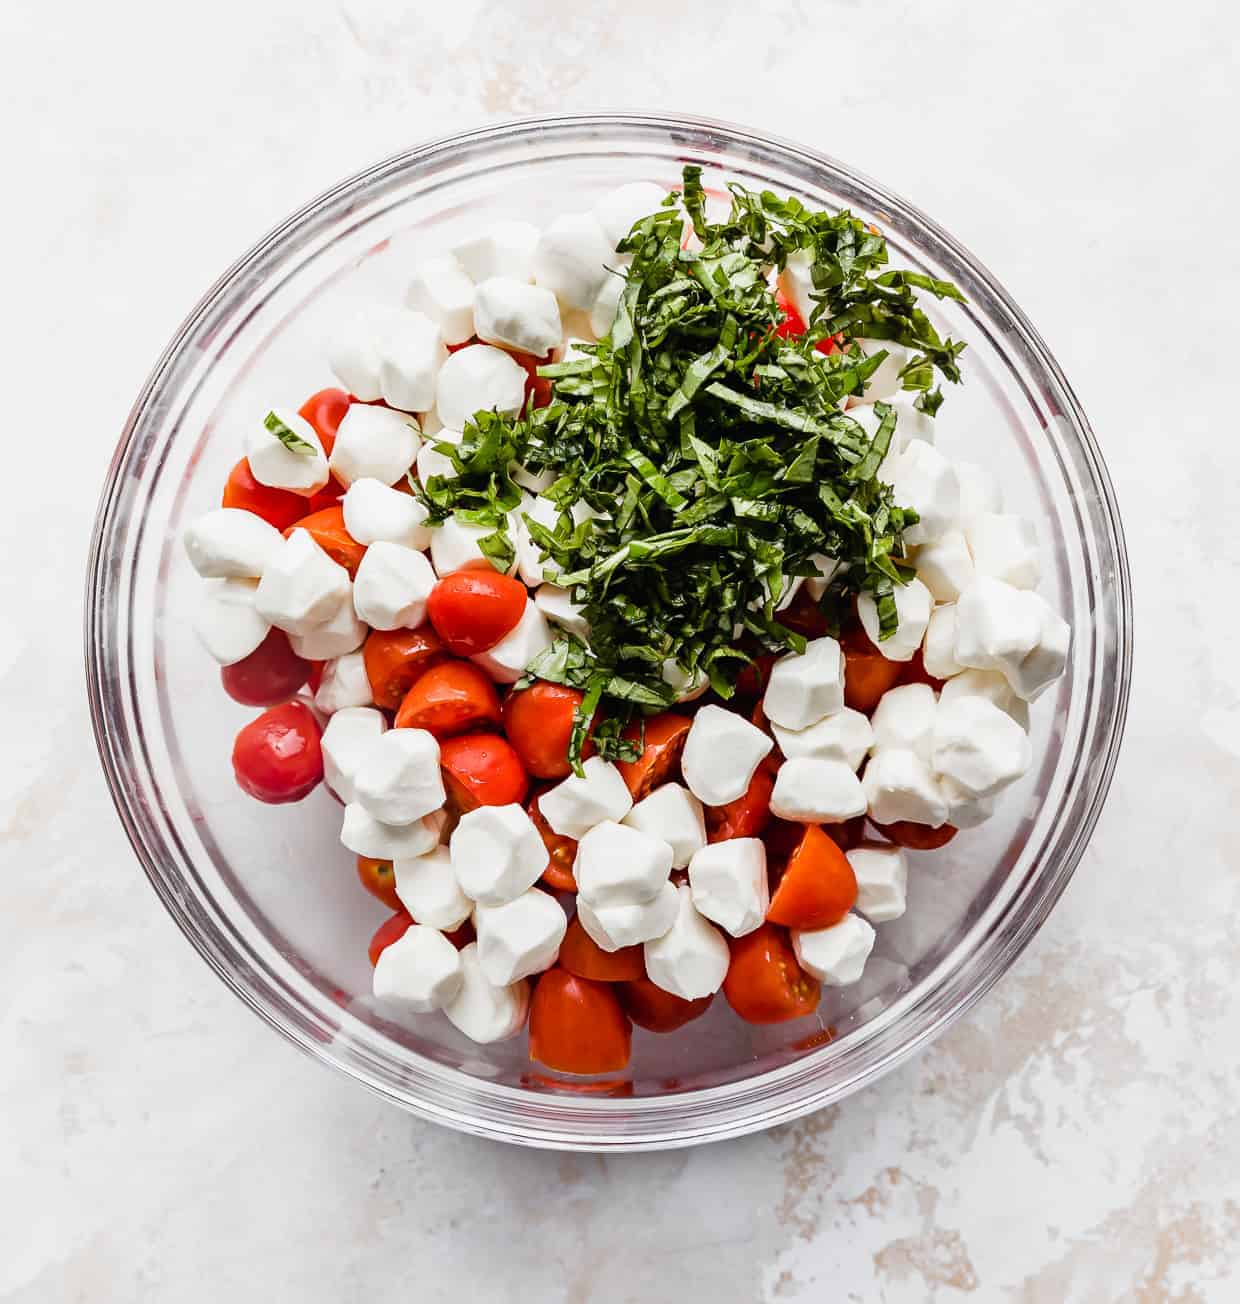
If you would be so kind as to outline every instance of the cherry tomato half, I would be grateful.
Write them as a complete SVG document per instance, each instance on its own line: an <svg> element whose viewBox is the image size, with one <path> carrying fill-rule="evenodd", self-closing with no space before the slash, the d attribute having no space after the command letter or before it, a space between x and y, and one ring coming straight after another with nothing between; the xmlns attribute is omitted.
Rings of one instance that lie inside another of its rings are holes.
<svg viewBox="0 0 1240 1304"><path fill-rule="evenodd" d="M866 816L859 816L842 823L822 826L824 832L842 851L848 851L859 845L865 837Z"/></svg>
<svg viewBox="0 0 1240 1304"><path fill-rule="evenodd" d="M258 647L243 660L221 668L221 679L226 693L237 702L249 706L272 706L285 701L306 683L312 664L294 652L286 634L274 626Z"/></svg>
<svg viewBox="0 0 1240 1304"><path fill-rule="evenodd" d="M443 660L446 655L442 642L429 625L424 624L416 629L399 629L391 631L372 631L367 637L363 647L364 665L376 705L387 710L398 710L410 689L431 666Z"/></svg>
<svg viewBox="0 0 1240 1304"><path fill-rule="evenodd" d="M310 396L299 409L299 415L309 422L319 436L325 455L330 456L334 445L338 428L350 405L350 395L340 388L326 388Z"/></svg>
<svg viewBox="0 0 1240 1304"><path fill-rule="evenodd" d="M821 985L799 966L786 930L767 923L750 933L731 942L731 961L723 986L724 995L735 1012L745 1021L761 1024L777 1023L801 1017L813 1012L819 1001Z"/></svg>
<svg viewBox="0 0 1240 1304"><path fill-rule="evenodd" d="M402 907L397 912L380 925L373 935L368 947L368 956L372 967L376 966L380 956L387 947L400 939L415 921Z"/></svg>
<svg viewBox="0 0 1240 1304"><path fill-rule="evenodd" d="M664 990L644 976L624 983L617 988L622 1007L633 1023L648 1030L660 1033L672 1032L704 1014L713 1001L713 995L693 1000L687 1000Z"/></svg>
<svg viewBox="0 0 1240 1304"><path fill-rule="evenodd" d="M345 527L343 508L337 504L303 517L283 532L287 538L294 529L306 530L325 553L354 576L367 548L354 540Z"/></svg>
<svg viewBox="0 0 1240 1304"><path fill-rule="evenodd" d="M517 754L508 742L498 735L479 733L445 739L441 744L440 761L448 792L462 811L485 805L503 805L523 802L528 784L527 776Z"/></svg>
<svg viewBox="0 0 1240 1304"><path fill-rule="evenodd" d="M232 757L237 784L246 792L261 801L276 804L298 801L308 794L324 776L318 723L310 709L297 701L270 708L241 729L235 739Z"/></svg>
<svg viewBox="0 0 1240 1304"><path fill-rule="evenodd" d="M262 485L254 478L247 459L243 458L233 468L226 482L222 497L222 507L246 510L261 517L278 530L282 531L307 514L307 498L291 492Z"/></svg>
<svg viewBox="0 0 1240 1304"><path fill-rule="evenodd" d="M669 779L678 766L692 721L684 715L668 712L651 717L644 722L644 747L641 756L634 762L621 761L616 764L635 802L640 800ZM640 723L636 722L626 727L622 735L626 739L637 740L642 736Z"/></svg>
<svg viewBox="0 0 1240 1304"><path fill-rule="evenodd" d="M857 886L854 872L843 851L816 825L805 826L799 842L789 857L767 912L767 920L799 931L824 928L839 922L856 902Z"/></svg>
<svg viewBox="0 0 1240 1304"><path fill-rule="evenodd" d="M531 1002L529 1020L529 1053L531 1058L558 1072L587 1075L620 1071L628 1064L631 1045L631 1026L611 985L578 977L559 967L552 967L539 977Z"/></svg>
<svg viewBox="0 0 1240 1304"><path fill-rule="evenodd" d="M937 692L941 690L945 681L929 674L925 669L922 649L919 648L908 662L902 663L901 672L897 681L897 685L916 684L926 684Z"/></svg>
<svg viewBox="0 0 1240 1304"><path fill-rule="evenodd" d="M467 656L482 652L494 646L516 627L524 612L528 598L527 590L519 580L501 574L488 567L453 572L439 581L431 592L427 606L428 618L446 647L456 655Z"/></svg>
<svg viewBox="0 0 1240 1304"><path fill-rule="evenodd" d="M542 875L542 880L555 890L575 893L577 887L573 871L578 845L575 839L554 832L541 813L539 806L540 791L527 805L527 812L538 830L548 853L548 864Z"/></svg>
<svg viewBox="0 0 1240 1304"><path fill-rule="evenodd" d="M359 879L366 890L390 908L397 911L405 909L396 891L393 865L391 859L378 859L358 855L357 860L357 871Z"/></svg>
<svg viewBox="0 0 1240 1304"><path fill-rule="evenodd" d="M525 385L525 404L527 409L534 409L548 406L552 398L552 381L537 376L537 367L550 364L551 360L550 353L542 357L536 357L531 354L512 350L510 356L528 373Z"/></svg>
<svg viewBox="0 0 1240 1304"><path fill-rule="evenodd" d="M787 607L776 613L775 618L779 624L810 639L821 638L829 632L828 621L818 604L802 585Z"/></svg>
<svg viewBox="0 0 1240 1304"><path fill-rule="evenodd" d="M770 820L770 800L774 782L771 767L763 762L756 770L745 793L735 800L720 807L706 807L704 811L708 842L717 842L729 839L760 836Z"/></svg>
<svg viewBox="0 0 1240 1304"><path fill-rule="evenodd" d="M512 692L504 704L504 726L509 739L529 773L541 779L563 779L573 771L568 757L568 748L577 709L584 697L579 691L565 686L539 681L526 689ZM582 756L593 754L593 745L587 744Z"/></svg>
<svg viewBox="0 0 1240 1304"><path fill-rule="evenodd" d="M920 850L932 850L943 846L956 836L958 829L950 824L944 824L936 828L909 821L899 821L884 825L872 820L873 827L889 841L907 849Z"/></svg>
<svg viewBox="0 0 1240 1304"><path fill-rule="evenodd" d="M600 982L621 982L645 979L644 951L641 945L628 946L610 953L603 950L589 937L579 919L575 917L569 924L558 954L558 964L570 973L578 977Z"/></svg>
<svg viewBox="0 0 1240 1304"><path fill-rule="evenodd" d="M778 658L774 653L764 653L755 656L753 660L743 667L736 679L735 688L737 694L745 698L760 697L764 694L770 675L772 666Z"/></svg>
<svg viewBox="0 0 1240 1304"><path fill-rule="evenodd" d="M501 716L501 705L495 685L484 672L471 663L457 660L446 660L429 667L409 689L395 717L395 727L421 728L442 739L469 729L498 724Z"/></svg>
<svg viewBox="0 0 1240 1304"><path fill-rule="evenodd" d="M857 627L846 632L841 639L845 657L845 705L866 714L872 713L881 698L899 680L903 667L901 663L889 660L875 647L863 629Z"/></svg>

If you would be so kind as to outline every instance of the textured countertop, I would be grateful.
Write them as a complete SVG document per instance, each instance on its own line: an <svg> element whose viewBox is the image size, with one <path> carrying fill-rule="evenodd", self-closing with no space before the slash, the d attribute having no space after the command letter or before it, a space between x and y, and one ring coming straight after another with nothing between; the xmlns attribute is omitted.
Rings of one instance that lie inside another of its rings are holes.
<svg viewBox="0 0 1240 1304"><path fill-rule="evenodd" d="M0 134L6 171L0 355L5 360L0 662L0 1301L43 1304L67 1301L560 1302L805 1300L1103 1302L1234 1301L1240 1258L1240 1020L1236 1001L1240 780L1240 464L1234 418L1240 179L1233 58L1240 11L1218 2L1004 5L843 0L586 3L218 0L206 5L9 0L0 8ZM521 114L604 108L680 108L737 120L815 143L911 197L991 266L1049 340L1097 427L1129 529L1140 649L1127 740L1108 807L1074 882L1039 937L995 991L926 1053L842 1106L772 1133L690 1152L610 1158L523 1152L453 1134L404 1116L294 1052L231 997L184 942L143 880L109 804L90 738L80 665L80 583L97 490L131 399L176 324L221 268L282 215L341 176L419 139Z"/></svg>

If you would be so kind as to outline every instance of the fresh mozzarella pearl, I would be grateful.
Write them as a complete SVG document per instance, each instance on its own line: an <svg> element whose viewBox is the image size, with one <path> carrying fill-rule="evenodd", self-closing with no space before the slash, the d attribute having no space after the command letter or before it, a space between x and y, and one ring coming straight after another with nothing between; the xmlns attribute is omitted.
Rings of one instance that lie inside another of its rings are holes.
<svg viewBox="0 0 1240 1304"><path fill-rule="evenodd" d="M569 591L545 582L536 591L533 599L537 607L552 624L582 639L588 639L590 630L583 613L584 609L573 601Z"/></svg>
<svg viewBox="0 0 1240 1304"><path fill-rule="evenodd" d="M287 490L309 498L328 484L328 464L318 435L311 424L297 413L283 408L274 409L274 415L300 439L310 446L310 451L295 451L287 447L259 420L247 430L246 457L255 480L265 486Z"/></svg>
<svg viewBox="0 0 1240 1304"><path fill-rule="evenodd" d="M378 959L373 976L373 991L376 998L398 1004L414 1013L426 1013L443 1008L459 996L463 983L463 972L460 957L455 947L437 929L414 924L398 939L384 948Z"/></svg>
<svg viewBox="0 0 1240 1304"><path fill-rule="evenodd" d="M607 275L589 311L590 329L598 339L610 333L618 305L626 287L626 280L618 275Z"/></svg>
<svg viewBox="0 0 1240 1304"><path fill-rule="evenodd" d="M759 764L773 747L773 740L747 720L733 712L714 705L707 705L697 712L687 736L682 758L682 772L686 784L694 795L707 805L720 806L737 799L746 791Z"/></svg>
<svg viewBox="0 0 1240 1304"><path fill-rule="evenodd" d="M968 543L978 575L1001 580L1019 589L1035 589L1041 579L1041 567L1036 533L1031 522L1018 515L986 512L975 516L968 525Z"/></svg>
<svg viewBox="0 0 1240 1304"><path fill-rule="evenodd" d="M733 936L740 937L758 928L764 920L769 904L769 890L765 846L758 838L734 838L707 845L695 853L689 865L688 874L694 905L702 915L718 924Z"/></svg>
<svg viewBox="0 0 1240 1304"><path fill-rule="evenodd" d="M969 792L947 776L939 776L939 787L948 805L948 822L961 830L979 826L994 815L996 796L978 796Z"/></svg>
<svg viewBox="0 0 1240 1304"><path fill-rule="evenodd" d="M431 560L436 574L441 577L479 562L495 566L478 545L480 540L494 533L495 527L470 524L453 516L446 519L432 530L430 549Z"/></svg>
<svg viewBox="0 0 1240 1304"><path fill-rule="evenodd" d="M531 280L533 254L539 238L538 228L525 221L501 219L485 227L470 232L455 245L451 251L472 280L479 284L491 278L500 276L527 283Z"/></svg>
<svg viewBox="0 0 1240 1304"><path fill-rule="evenodd" d="M337 339L333 341L328 354L329 366L344 388L361 401L372 402L382 397L380 378L380 360L377 347L377 340L395 314L393 310L377 307L358 311L349 318Z"/></svg>
<svg viewBox="0 0 1240 1304"><path fill-rule="evenodd" d="M820 601L834 577L847 571L848 565L823 554L814 554L808 559L817 567L818 575L805 578L805 590L815 602Z"/></svg>
<svg viewBox="0 0 1240 1304"><path fill-rule="evenodd" d="M331 471L342 484L350 487L354 481L366 478L390 485L403 477L413 463L421 442L417 421L404 413L360 403L350 405L340 423L330 460Z"/></svg>
<svg viewBox="0 0 1240 1304"><path fill-rule="evenodd" d="M536 888L531 888L512 901L496 906L479 905L474 915L479 959L484 974L493 985L503 986L547 969L554 963L567 927L567 919L563 908L553 896Z"/></svg>
<svg viewBox="0 0 1240 1304"><path fill-rule="evenodd" d="M542 359L561 343L562 331L558 301L549 290L510 278L493 277L477 285L474 294L474 318L477 337L484 342L508 347Z"/></svg>
<svg viewBox="0 0 1240 1304"><path fill-rule="evenodd" d="M919 439L910 442L890 466L890 480L896 505L916 509L920 520L903 531L904 543L914 546L933 542L958 525L960 517L959 484L954 466L932 445Z"/></svg>
<svg viewBox="0 0 1240 1304"><path fill-rule="evenodd" d="M634 224L659 210L668 191L653 182L637 181L623 184L601 197L594 206L593 212L606 238L613 247L629 234Z"/></svg>
<svg viewBox="0 0 1240 1304"><path fill-rule="evenodd" d="M633 804L631 795L618 768L614 764L593 756L583 763L583 775L572 774L539 797L539 809L544 819L557 834L579 840L595 826L605 821L619 822L627 815Z"/></svg>
<svg viewBox="0 0 1240 1304"><path fill-rule="evenodd" d="M398 728L387 731L373 743L355 777L355 789L358 802L376 819L388 824L409 824L442 807L446 799L440 767L440 751L438 742L433 735L422 729Z"/></svg>
<svg viewBox="0 0 1240 1304"><path fill-rule="evenodd" d="M314 695L314 704L321 712L330 715L341 709L372 706L373 702L372 689L365 666L363 654L360 649L326 662L319 685Z"/></svg>
<svg viewBox="0 0 1240 1304"><path fill-rule="evenodd" d="M382 398L389 406L408 412L425 412L434 406L438 372L447 360L448 354L439 326L422 312L408 311L393 314L387 325L377 337L375 347L379 362L379 384Z"/></svg>
<svg viewBox="0 0 1240 1304"><path fill-rule="evenodd" d="M1026 601L1037 617L1038 635L1034 645L1026 655L1017 662L1006 662L1000 667L1016 693L1027 702L1035 700L1047 687L1061 676L1065 668L1070 644L1070 627L1041 596L1035 593L1026 593Z"/></svg>
<svg viewBox="0 0 1240 1304"><path fill-rule="evenodd" d="M547 851L536 826L521 805L509 804L502 806L484 806L463 814L450 839L452 865L462 889L467 895L483 905L498 906L513 900L533 886L547 866Z"/></svg>
<svg viewBox="0 0 1240 1304"><path fill-rule="evenodd" d="M902 848L884 844L864 844L847 852L846 857L854 872L857 884L856 908L873 924L887 922L903 915L906 908L907 884L907 860Z"/></svg>
<svg viewBox="0 0 1240 1304"><path fill-rule="evenodd" d="M203 646L220 665L231 665L245 658L262 643L272 626L256 607L258 583L250 579L222 578L205 580L194 618L194 629Z"/></svg>
<svg viewBox="0 0 1240 1304"><path fill-rule="evenodd" d="M963 531L954 529L948 531L937 540L918 549L914 561L918 577L927 587L936 601L941 603L954 602L962 592L971 585L975 577L974 559Z"/></svg>
<svg viewBox="0 0 1240 1304"><path fill-rule="evenodd" d="M196 519L184 532L183 542L191 563L203 578L260 578L268 562L279 549L283 541L282 534L265 520L249 511L229 508L217 508Z"/></svg>
<svg viewBox="0 0 1240 1304"><path fill-rule="evenodd" d="M883 694L872 716L873 748L875 752L888 748L905 748L914 752L926 761L930 760L937 710L937 699L934 690L926 684L915 683L892 688Z"/></svg>
<svg viewBox="0 0 1240 1304"><path fill-rule="evenodd" d="M381 542L398 544L406 548L422 550L430 545L431 530L425 523L428 516L427 508L410 494L396 490L375 479L366 478L355 480L341 499L345 528L357 543L367 546Z"/></svg>
<svg viewBox="0 0 1240 1304"><path fill-rule="evenodd" d="M1018 697L1002 673L998 671L966 669L947 679L940 693L940 706L944 707L957 698L968 696L986 698L1008 714L1027 732L1029 728L1029 705Z"/></svg>
<svg viewBox="0 0 1240 1304"><path fill-rule="evenodd" d="M691 672L680 665L675 659L669 658L661 664L661 678L674 690L676 703L683 703L695 700L705 694L710 687L708 675L699 668Z"/></svg>
<svg viewBox="0 0 1240 1304"><path fill-rule="evenodd" d="M849 985L859 980L873 947L876 935L873 927L858 915L851 913L839 922L825 929L792 932L792 943L799 964L808 973L826 986L837 987Z"/></svg>
<svg viewBox="0 0 1240 1304"><path fill-rule="evenodd" d="M678 908L678 890L669 880L662 884L657 895L651 901L610 906L594 906L579 896L577 903L577 916L588 936L602 949L610 953L628 946L640 944L662 936L674 923Z"/></svg>
<svg viewBox="0 0 1240 1304"><path fill-rule="evenodd" d="M452 353L440 371L437 386L436 406L439 417L448 428L463 430L476 413L493 410L506 415L518 415L524 404L526 372L507 352L491 345L477 344L464 347Z"/></svg>
<svg viewBox="0 0 1240 1304"><path fill-rule="evenodd" d="M790 730L803 729L842 709L844 705L844 654L837 640L829 636L808 641L804 654L790 653L778 659L772 667L768 684L763 700L763 710L770 721Z"/></svg>
<svg viewBox="0 0 1240 1304"><path fill-rule="evenodd" d="M449 931L456 929L470 917L474 905L462 891L452 866L448 848L437 846L424 855L410 858L399 858L393 861L396 894L411 916L420 922L434 928Z"/></svg>
<svg viewBox="0 0 1240 1304"><path fill-rule="evenodd" d="M1023 729L1008 715L986 698L961 696L952 700L938 712L934 730L932 764L935 771L975 796L990 796L1020 778L1028 768L1032 759L1029 739Z"/></svg>
<svg viewBox="0 0 1240 1304"><path fill-rule="evenodd" d="M904 821L938 827L947 821L947 806L932 772L926 762L910 750L890 748L876 752L867 764L861 781L871 819L883 825Z"/></svg>
<svg viewBox="0 0 1240 1304"><path fill-rule="evenodd" d="M305 659L325 661L344 656L360 647L367 635L367 626L357 617L351 600L345 599L328 620L313 627L304 634L291 634L288 639L294 652Z"/></svg>
<svg viewBox="0 0 1240 1304"><path fill-rule="evenodd" d="M865 357L871 357L883 350L887 355L867 381L859 403L872 403L876 401L888 401L902 392L900 373L916 355L915 351L895 341L858 339L857 343Z"/></svg>
<svg viewBox="0 0 1240 1304"><path fill-rule="evenodd" d="M351 585L348 572L327 554L307 531L296 528L272 556L259 583L255 597L255 608L266 620L290 634L304 634L333 617L342 605L349 600Z"/></svg>
<svg viewBox="0 0 1240 1304"><path fill-rule="evenodd" d="M869 719L860 712L846 707L802 730L789 730L772 723L772 730L781 751L786 758L808 757L844 763L855 772L860 766L875 739Z"/></svg>
<svg viewBox="0 0 1240 1304"><path fill-rule="evenodd" d="M389 825L377 820L359 803L353 802L345 805L341 835L341 843L354 854L380 859L410 858L428 854L439 843L443 826L442 812L438 812L423 819L400 825Z"/></svg>
<svg viewBox="0 0 1240 1304"><path fill-rule="evenodd" d="M357 569L353 589L354 606L359 617L375 629L415 628L425 620L428 598L437 581L433 568L423 553L391 542L377 542L368 547Z"/></svg>
<svg viewBox="0 0 1240 1304"><path fill-rule="evenodd" d="M387 730L387 720L381 711L367 707L341 709L332 714L322 734L321 743L325 780L329 788L346 804L356 801L354 778L372 744Z"/></svg>
<svg viewBox="0 0 1240 1304"><path fill-rule="evenodd" d="M498 644L469 658L498 683L509 684L517 682L537 656L549 648L553 640L550 628L543 613L534 602L527 598L523 613L517 625Z"/></svg>
<svg viewBox="0 0 1240 1304"><path fill-rule="evenodd" d="M456 998L443 1009L446 1017L465 1036L480 1044L488 1044L508 1039L516 1035L524 1025L528 1013L530 996L528 982L521 980L508 986L496 987L486 978L479 959L477 943L471 943L459 953L463 976L462 986Z"/></svg>
<svg viewBox="0 0 1240 1304"><path fill-rule="evenodd" d="M603 821L589 830L580 839L573 871L578 887L579 897L597 907L648 902L658 895L672 868L673 850L669 842L661 836L612 821Z"/></svg>
<svg viewBox="0 0 1240 1304"><path fill-rule="evenodd" d="M439 451L434 445L440 443L459 445L464 437L461 431L441 428L428 438L418 451L415 463L418 480L425 488L432 477L457 478L458 473L450 457L445 453ZM435 532L431 530L432 541Z"/></svg>
<svg viewBox="0 0 1240 1304"><path fill-rule="evenodd" d="M971 461L962 461L955 464L960 488L960 521L967 527L974 519L986 513L997 513L1002 511L1002 495L996 478L989 469Z"/></svg>
<svg viewBox="0 0 1240 1304"><path fill-rule="evenodd" d="M449 345L464 343L474 334L474 318L473 313L474 283L456 258L450 254L425 260L415 270L406 294L407 305L424 314L438 327L444 342Z"/></svg>
<svg viewBox="0 0 1240 1304"><path fill-rule="evenodd" d="M963 668L955 658L956 624L956 608L954 603L935 606L931 614L922 647L923 663L926 672L935 678L948 679L960 673Z"/></svg>
<svg viewBox="0 0 1240 1304"><path fill-rule="evenodd" d="M706 845L706 834L702 805L686 788L673 782L662 785L634 805L622 823L664 841L673 849L672 868L686 868L696 852Z"/></svg>
<svg viewBox="0 0 1240 1304"><path fill-rule="evenodd" d="M533 264L535 282L548 290L569 307L586 310L591 307L608 273L607 267L616 263L614 248L594 215L589 213L569 213L556 218L542 233L535 251Z"/></svg>
<svg viewBox="0 0 1240 1304"><path fill-rule="evenodd" d="M777 772L770 802L771 811L780 818L801 823L840 823L866 813L867 805L861 783L852 768L842 762L808 757L798 757L784 762Z"/></svg>
<svg viewBox="0 0 1240 1304"><path fill-rule="evenodd" d="M655 985L685 1000L696 1000L711 995L719 989L727 973L730 957L729 948L722 934L698 912L694 905L690 888L683 886L677 889L677 914L671 926L661 937L645 942L644 959L647 975Z"/></svg>
<svg viewBox="0 0 1240 1304"><path fill-rule="evenodd" d="M995 579L980 577L961 596L956 605L956 628L955 657L960 664L975 669L1000 669L1018 664L1039 643L1040 615L1035 596Z"/></svg>
<svg viewBox="0 0 1240 1304"><path fill-rule="evenodd" d="M911 660L923 641L934 604L930 592L920 580L914 578L904 585L896 585L893 592L897 613L897 628L887 639L880 639L880 622L876 602L872 594L865 592L858 594L857 605L858 614L866 633L879 652L887 659L900 662Z"/></svg>

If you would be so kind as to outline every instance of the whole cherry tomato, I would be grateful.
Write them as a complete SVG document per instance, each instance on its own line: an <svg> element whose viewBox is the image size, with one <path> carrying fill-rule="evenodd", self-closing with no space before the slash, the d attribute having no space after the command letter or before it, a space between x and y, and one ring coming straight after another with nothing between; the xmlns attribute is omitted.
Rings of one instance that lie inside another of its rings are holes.
<svg viewBox="0 0 1240 1304"><path fill-rule="evenodd" d="M415 629L399 629L391 631L371 631L363 646L364 665L376 705L387 710L398 710L410 689L429 668L444 659L446 652L439 637L429 625L425 624Z"/></svg>
<svg viewBox="0 0 1240 1304"><path fill-rule="evenodd" d="M542 875L542 880L555 890L575 893L577 887L573 871L577 852L577 841L571 838L554 832L541 813L539 805L540 790L527 805L527 812L542 838L548 853L548 864Z"/></svg>
<svg viewBox="0 0 1240 1304"><path fill-rule="evenodd" d="M499 735L478 733L445 739L441 744L440 761L446 787L461 810L468 810L485 805L503 805L523 802L528 784L527 776L518 756L509 743Z"/></svg>
<svg viewBox="0 0 1240 1304"><path fill-rule="evenodd" d="M237 784L246 792L261 801L276 804L298 801L308 794L323 778L323 769L319 726L312 712L303 703L291 702L270 708L241 729L235 740L232 757Z"/></svg>
<svg viewBox="0 0 1240 1304"><path fill-rule="evenodd" d="M631 1026L611 985L577 977L556 966L539 976L531 1002L529 1020L529 1053L531 1058L558 1072L587 1075L615 1072L624 1069L630 1060Z"/></svg>
<svg viewBox="0 0 1240 1304"><path fill-rule="evenodd" d="M243 458L233 468L226 482L222 497L222 507L246 510L261 517L278 530L283 530L307 514L307 498L292 492L263 485L254 478L247 459Z"/></svg>
<svg viewBox="0 0 1240 1304"><path fill-rule="evenodd" d="M828 927L840 921L856 902L857 886L854 872L843 851L816 825L808 825L788 859L767 911L767 921L798 930L812 930Z"/></svg>
<svg viewBox="0 0 1240 1304"><path fill-rule="evenodd" d="M511 693L504 704L504 726L509 739L530 774L541 779L563 779L573 771L568 758L568 747L577 709L584 697L579 691L565 686L538 681L528 688ZM593 754L593 746L587 743L582 756Z"/></svg>
<svg viewBox="0 0 1240 1304"><path fill-rule="evenodd" d="M350 395L340 388L326 388L311 395L299 409L299 415L309 422L319 436L325 455L330 456L334 445L338 428L350 405Z"/></svg>
<svg viewBox="0 0 1240 1304"><path fill-rule="evenodd" d="M601 982L623 982L645 978L644 950L640 944L624 947L614 952L605 952L589 937L579 919L575 917L569 924L559 951L557 963L570 973L578 977Z"/></svg>
<svg viewBox="0 0 1240 1304"><path fill-rule="evenodd" d="M524 612L528 598L527 590L520 581L489 568L480 568L455 571L441 579L432 590L427 605L428 618L446 647L456 655L467 656L482 652L494 646L516 627Z"/></svg>
<svg viewBox="0 0 1240 1304"><path fill-rule="evenodd" d="M305 516L283 532L287 538L295 529L305 530L331 559L342 565L353 577L366 551L366 547L354 540L345 527L343 508L337 504Z"/></svg>
<svg viewBox="0 0 1240 1304"><path fill-rule="evenodd" d="M677 769L692 721L684 715L667 712L646 719L644 723L644 746L641 756L634 762L619 761L617 766L635 801L640 800L669 779ZM642 738L641 723L635 722L625 728L621 736L634 741Z"/></svg>
<svg viewBox="0 0 1240 1304"><path fill-rule="evenodd" d="M378 859L358 855L357 860L357 874L364 888L391 909L398 911L405 909L397 893L393 865L391 859Z"/></svg>
<svg viewBox="0 0 1240 1304"><path fill-rule="evenodd" d="M271 706L287 700L305 684L310 673L311 663L295 654L284 631L273 627L258 647L244 659L221 668L221 679L226 693L236 701L246 706Z"/></svg>
<svg viewBox="0 0 1240 1304"><path fill-rule="evenodd" d="M760 697L764 694L770 675L772 666L778 658L774 653L764 653L754 656L753 660L743 667L736 679L735 688L737 694L745 698Z"/></svg>
<svg viewBox="0 0 1240 1304"><path fill-rule="evenodd" d="M932 850L943 846L956 836L958 829L950 824L944 824L936 828L908 821L899 821L884 825L874 821L870 821L876 829L889 841L907 849L920 850Z"/></svg>
<svg viewBox="0 0 1240 1304"><path fill-rule="evenodd" d="M903 667L901 663L889 660L875 647L863 629L857 627L846 632L841 639L845 657L845 675L844 692L846 706L866 714L872 713L881 698L899 680Z"/></svg>
<svg viewBox="0 0 1240 1304"><path fill-rule="evenodd" d="M402 907L398 907L398 911L381 924L373 935L368 948L368 955L372 967L376 966L380 956L387 947L400 939L415 921Z"/></svg>
<svg viewBox="0 0 1240 1304"><path fill-rule="evenodd" d="M702 998L687 1000L664 990L644 976L622 983L617 990L623 1008L633 1023L648 1030L660 1033L672 1032L704 1014L713 1001L713 994Z"/></svg>
<svg viewBox="0 0 1240 1304"><path fill-rule="evenodd" d="M760 836L770 820L770 800L774 782L771 767L764 763L758 766L745 793L738 799L719 807L706 807L704 811L708 842L717 842L729 839Z"/></svg>
<svg viewBox="0 0 1240 1304"><path fill-rule="evenodd" d="M474 664L457 660L446 660L429 667L411 686L396 715L395 727L421 728L442 739L469 729L500 724L501 708L498 692L489 677Z"/></svg>
<svg viewBox="0 0 1240 1304"><path fill-rule="evenodd" d="M731 941L731 961L723 986L724 995L735 1012L745 1021L761 1024L777 1023L808 1015L816 1009L820 995L820 984L800 967L785 929L766 923L753 932Z"/></svg>

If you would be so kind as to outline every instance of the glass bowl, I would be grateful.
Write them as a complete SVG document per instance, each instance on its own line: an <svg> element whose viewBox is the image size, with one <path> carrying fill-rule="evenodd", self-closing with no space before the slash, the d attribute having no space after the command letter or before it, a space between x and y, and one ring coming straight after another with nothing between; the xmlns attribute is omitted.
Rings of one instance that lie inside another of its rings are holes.
<svg viewBox="0 0 1240 1304"><path fill-rule="evenodd" d="M904 201L820 153L719 122L602 114L516 122L422 145L346 181L290 217L225 272L191 313L153 370L130 415L101 497L88 578L86 637L89 691L98 746L119 814L155 890L186 936L237 995L299 1047L422 1117L496 1139L544 1147L619 1150L687 1145L770 1127L839 1100L899 1063L961 1015L997 981L1044 921L1079 861L1105 798L1120 742L1130 681L1130 579L1113 490L1084 414L1044 343L989 273L949 235ZM229 758L233 733L253 712L230 702L189 627L197 583L178 540L184 523L216 504L248 423L275 404L293 405L331 380L324 346L355 304L398 301L413 259L443 247L461 221L513 213L541 223L627 179L675 183L685 161L702 164L709 186L729 180L797 195L812 206L849 208L887 233L894 262L955 281L969 302L935 307L940 326L967 342L964 388L950 391L939 422L942 447L995 468L1010 506L1036 521L1045 555L1044 593L1074 627L1068 674L1034 706L1034 766L989 823L937 852L913 855L907 915L881 927L874 957L859 985L827 993L816 1016L772 1028L744 1025L719 998L705 1017L668 1037L636 1030L631 1070L620 1079L593 1083L540 1074L528 1063L524 1038L486 1048L464 1040L440 1014L393 1022L371 1004L366 941L387 912L361 889L338 836L340 806L322 789L295 807L262 807L235 789Z"/></svg>

